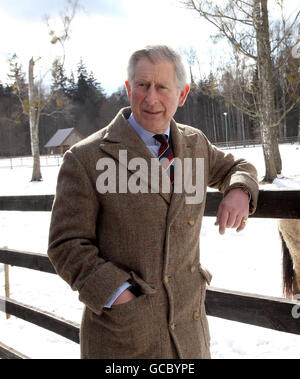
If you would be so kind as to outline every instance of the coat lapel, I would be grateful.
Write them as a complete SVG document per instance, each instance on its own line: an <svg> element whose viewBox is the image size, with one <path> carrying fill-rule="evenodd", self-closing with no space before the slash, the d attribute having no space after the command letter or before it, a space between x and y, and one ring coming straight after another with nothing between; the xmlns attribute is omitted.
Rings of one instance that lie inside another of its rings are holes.
<svg viewBox="0 0 300 379"><path fill-rule="evenodd" d="M112 157L117 161L120 162L120 151L126 151L127 157L127 170L133 173L137 171L128 169L128 164L132 159L141 158L146 161L148 169L148 188L150 194L152 189L153 193L158 193L170 204L172 193L163 192L161 180L159 182L159 186L156 186L151 178L151 167L155 167L155 172L159 172L159 178L168 175L162 168L158 161L150 152L144 143L130 125L124 115L122 111L120 112L112 123L108 126L107 131L100 145L101 150Z"/></svg>
<svg viewBox="0 0 300 379"><path fill-rule="evenodd" d="M172 119L171 126L171 132L173 148L175 157L181 161L182 167L181 187L179 186L176 192L176 182L175 185L175 189L172 195L169 209L168 218L168 224L170 225L177 216L185 202L184 177L184 173L183 166L185 157L192 157L191 152L191 147L188 142L188 139L184 136L183 131L179 129L175 121ZM176 177L176 170L175 172L175 179Z"/></svg>

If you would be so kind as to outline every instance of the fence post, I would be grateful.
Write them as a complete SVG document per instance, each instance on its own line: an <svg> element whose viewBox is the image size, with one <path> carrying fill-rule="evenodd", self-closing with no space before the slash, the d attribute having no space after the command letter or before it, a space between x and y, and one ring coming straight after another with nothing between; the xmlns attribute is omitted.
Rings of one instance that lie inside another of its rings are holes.
<svg viewBox="0 0 300 379"><path fill-rule="evenodd" d="M5 295L8 299L10 296L10 291L9 274L9 265L7 264L4 265L5 277ZM9 319L10 317L10 316L7 312L6 314L6 319Z"/></svg>
<svg viewBox="0 0 300 379"><path fill-rule="evenodd" d="M5 283L5 295L8 299L10 296L10 291L9 274L9 266L8 264L4 264ZM10 315L6 313L6 319L9 319L10 317ZM6 246L3 248L7 249L8 247Z"/></svg>

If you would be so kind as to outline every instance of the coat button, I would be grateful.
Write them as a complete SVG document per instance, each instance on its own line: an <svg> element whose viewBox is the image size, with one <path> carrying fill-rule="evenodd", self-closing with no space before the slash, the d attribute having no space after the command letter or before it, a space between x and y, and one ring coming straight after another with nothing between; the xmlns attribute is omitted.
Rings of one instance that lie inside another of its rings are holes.
<svg viewBox="0 0 300 379"><path fill-rule="evenodd" d="M189 221L188 219L188 223L190 226L194 226L195 224L195 223L194 219L190 219Z"/></svg>
<svg viewBox="0 0 300 379"><path fill-rule="evenodd" d="M174 324L176 323L171 323L170 326L171 330L175 330L176 325Z"/></svg>
<svg viewBox="0 0 300 379"><path fill-rule="evenodd" d="M191 273L194 273L196 269L196 266L195 265L191 265L190 270Z"/></svg>
<svg viewBox="0 0 300 379"><path fill-rule="evenodd" d="M195 320L199 320L200 318L200 313L197 311L196 310L193 314L193 319Z"/></svg>
<svg viewBox="0 0 300 379"><path fill-rule="evenodd" d="M167 284L169 280L169 279L168 275L165 275L163 280L165 284Z"/></svg>

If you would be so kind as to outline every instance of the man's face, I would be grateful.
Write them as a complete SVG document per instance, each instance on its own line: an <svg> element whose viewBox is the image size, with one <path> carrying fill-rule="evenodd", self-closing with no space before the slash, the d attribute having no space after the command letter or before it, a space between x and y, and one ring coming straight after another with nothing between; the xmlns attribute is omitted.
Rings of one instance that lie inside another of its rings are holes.
<svg viewBox="0 0 300 379"><path fill-rule="evenodd" d="M147 58L141 58L136 65L135 74L132 83L126 82L127 91L134 117L138 124L148 131L156 134L160 134L165 132L178 107L183 105L189 90L188 84L183 90L179 90L176 84L174 65L171 62L164 60L155 64L151 63Z"/></svg>

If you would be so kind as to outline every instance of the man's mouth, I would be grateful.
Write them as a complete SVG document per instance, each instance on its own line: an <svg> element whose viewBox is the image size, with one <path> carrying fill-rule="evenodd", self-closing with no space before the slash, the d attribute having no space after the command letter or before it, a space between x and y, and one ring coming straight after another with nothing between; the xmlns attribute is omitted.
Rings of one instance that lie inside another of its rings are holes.
<svg viewBox="0 0 300 379"><path fill-rule="evenodd" d="M157 115L161 113L163 111L156 111L144 110L144 112L150 115Z"/></svg>

